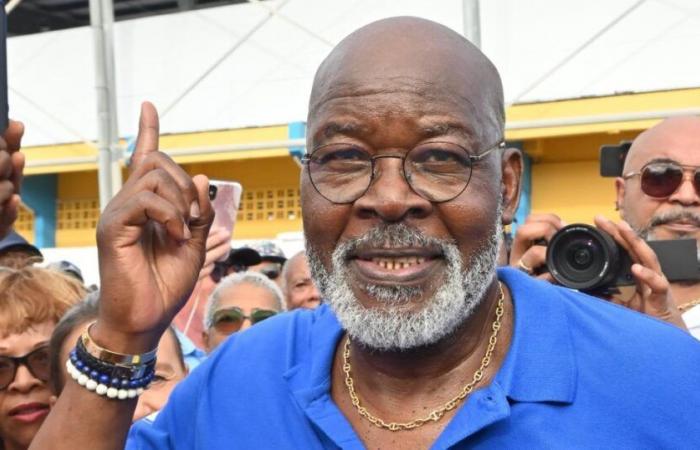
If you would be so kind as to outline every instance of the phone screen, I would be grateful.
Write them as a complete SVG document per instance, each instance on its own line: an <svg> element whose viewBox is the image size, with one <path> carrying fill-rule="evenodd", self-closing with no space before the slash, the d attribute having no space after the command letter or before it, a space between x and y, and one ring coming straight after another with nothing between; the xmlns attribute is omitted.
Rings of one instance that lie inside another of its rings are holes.
<svg viewBox="0 0 700 450"><path fill-rule="evenodd" d="M5 10L5 1L1 1L2 4L0 14L0 132L4 132L8 126L8 95L7 72L7 48L6 44L7 34L7 18Z"/></svg>
<svg viewBox="0 0 700 450"><path fill-rule="evenodd" d="M211 180L209 192L213 207L215 212L215 216L213 226L225 228L232 234L236 218L237 212L239 208L242 191L242 187L239 183L227 181Z"/></svg>

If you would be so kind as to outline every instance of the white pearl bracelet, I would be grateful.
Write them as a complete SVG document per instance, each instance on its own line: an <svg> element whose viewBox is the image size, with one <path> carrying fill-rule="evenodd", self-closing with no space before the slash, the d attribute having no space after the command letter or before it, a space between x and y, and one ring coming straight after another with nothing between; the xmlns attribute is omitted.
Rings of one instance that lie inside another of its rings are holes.
<svg viewBox="0 0 700 450"><path fill-rule="evenodd" d="M66 362L66 368L69 374L79 385L84 387L88 390L96 393L101 396L105 396L111 399L120 399L118 400L132 399L140 395L144 392L144 388L141 387L133 389L116 389L118 388L108 386L90 378L75 367L69 358Z"/></svg>

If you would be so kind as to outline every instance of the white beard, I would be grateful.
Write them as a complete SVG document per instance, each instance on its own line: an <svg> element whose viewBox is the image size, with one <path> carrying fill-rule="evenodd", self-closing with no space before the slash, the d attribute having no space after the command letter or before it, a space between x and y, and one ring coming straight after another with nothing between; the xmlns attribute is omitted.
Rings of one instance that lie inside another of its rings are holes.
<svg viewBox="0 0 700 450"><path fill-rule="evenodd" d="M502 239L501 208L500 203L489 240L477 249L464 266L459 250L453 242L431 238L403 224L381 226L371 230L360 238L345 242L335 249L332 256L332 273L328 272L321 262L317 251L307 243L307 255L311 272L325 299L352 340L368 348L381 351L412 349L433 344L453 333L462 323L470 317L481 302L492 280ZM422 295L422 289L414 287L371 285L361 286L369 296L382 303L382 307L366 308L358 301L350 286L346 270L347 255L360 244L368 244L372 246L438 246L442 250L446 268L432 298L426 300L423 307L415 312L406 310L405 305Z"/></svg>

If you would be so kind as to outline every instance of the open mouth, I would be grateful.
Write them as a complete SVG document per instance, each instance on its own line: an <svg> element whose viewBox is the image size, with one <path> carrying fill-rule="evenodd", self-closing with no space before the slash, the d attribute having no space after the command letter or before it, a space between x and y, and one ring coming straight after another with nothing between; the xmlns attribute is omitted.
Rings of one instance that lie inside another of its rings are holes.
<svg viewBox="0 0 700 450"><path fill-rule="evenodd" d="M44 403L32 402L23 404L11 409L8 413L9 416L15 420L24 423L32 423L43 419L49 412L49 405Z"/></svg>
<svg viewBox="0 0 700 450"><path fill-rule="evenodd" d="M414 283L431 274L434 269L441 264L444 258L440 250L433 248L373 248L359 250L349 258L350 267L355 269L360 278L375 284L400 283Z"/></svg>

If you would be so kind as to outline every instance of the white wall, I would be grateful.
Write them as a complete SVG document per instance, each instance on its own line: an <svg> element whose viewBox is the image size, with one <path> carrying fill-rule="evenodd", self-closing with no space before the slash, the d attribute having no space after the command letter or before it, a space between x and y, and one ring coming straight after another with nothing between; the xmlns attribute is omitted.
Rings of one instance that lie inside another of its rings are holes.
<svg viewBox="0 0 700 450"><path fill-rule="evenodd" d="M502 72L507 100L527 101L697 86L700 82L700 61L693 50L700 48L700 2L693 0L649 0L529 94L518 99L520 92L637 1L628 0L481 0L483 48ZM355 28L380 18L398 15L415 15L438 21L458 31L462 30L461 0L290 0L280 12L320 36L320 40L282 18L272 18L162 119L162 132L169 133L277 124L305 120L307 100L314 71L331 47ZM243 4L120 22L115 27L117 82L120 134L127 137L135 132L140 101L150 98L162 110L268 13L261 5ZM96 138L92 35L88 27L14 38L8 41L11 115L27 124L26 145L48 144Z"/></svg>

